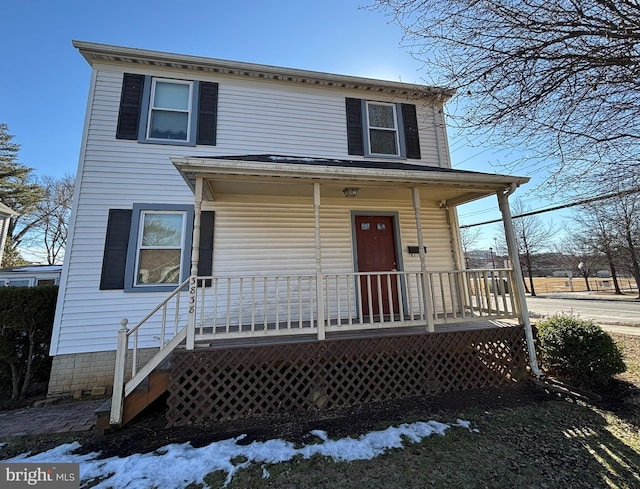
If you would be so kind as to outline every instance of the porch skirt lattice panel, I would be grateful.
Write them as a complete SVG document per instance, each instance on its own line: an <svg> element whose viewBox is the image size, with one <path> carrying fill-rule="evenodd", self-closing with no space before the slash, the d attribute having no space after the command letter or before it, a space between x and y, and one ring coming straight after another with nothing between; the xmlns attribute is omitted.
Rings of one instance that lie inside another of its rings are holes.
<svg viewBox="0 0 640 489"><path fill-rule="evenodd" d="M367 339L334 340L311 343L274 345L248 348L214 349L175 352L172 359L167 418L169 426L201 424L213 421L262 416L281 411L303 411L349 407L372 402L465 389L492 386L515 382L529 376L523 326Z"/></svg>

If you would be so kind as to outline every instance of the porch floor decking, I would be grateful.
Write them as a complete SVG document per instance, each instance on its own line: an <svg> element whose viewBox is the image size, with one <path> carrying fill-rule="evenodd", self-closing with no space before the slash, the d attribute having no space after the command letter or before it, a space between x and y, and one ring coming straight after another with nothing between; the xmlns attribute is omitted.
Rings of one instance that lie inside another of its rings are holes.
<svg viewBox="0 0 640 489"><path fill-rule="evenodd" d="M302 343L311 343L319 341L315 332L299 333L288 335L263 336L196 340L195 344L197 348L225 349L230 348L245 348L258 346L283 345ZM346 340L428 334L426 323L422 325L395 327L383 327L358 330L336 331L327 331L325 340ZM510 327L518 324L516 320L491 320L477 319L477 320L459 323L435 324L435 333L454 332Z"/></svg>

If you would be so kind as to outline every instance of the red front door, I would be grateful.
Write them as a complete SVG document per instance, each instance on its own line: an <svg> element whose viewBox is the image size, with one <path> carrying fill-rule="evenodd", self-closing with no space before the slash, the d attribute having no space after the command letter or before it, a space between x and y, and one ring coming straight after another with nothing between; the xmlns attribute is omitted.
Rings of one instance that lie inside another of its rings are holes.
<svg viewBox="0 0 640 489"><path fill-rule="evenodd" d="M397 270L397 259L395 243L394 220L392 216L356 216L355 220L356 232L356 247L358 256L357 263L359 272L387 272ZM361 276L360 280L361 288L361 299L364 316L380 314L380 299L382 299L382 314L398 313L397 300L397 279L395 275L382 275L373 273Z"/></svg>

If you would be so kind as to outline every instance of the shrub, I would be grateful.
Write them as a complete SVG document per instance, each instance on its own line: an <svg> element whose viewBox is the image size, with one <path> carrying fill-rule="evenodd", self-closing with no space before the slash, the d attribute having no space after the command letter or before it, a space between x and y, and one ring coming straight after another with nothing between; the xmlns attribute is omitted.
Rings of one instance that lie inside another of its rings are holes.
<svg viewBox="0 0 640 489"><path fill-rule="evenodd" d="M0 287L0 366L3 370L0 380L6 381L10 377L12 399L25 396L32 380L48 380L51 362L48 354L53 324L58 286L44 286L42 287ZM6 383L2 387L7 388Z"/></svg>
<svg viewBox="0 0 640 489"><path fill-rule="evenodd" d="M609 383L612 376L622 372L626 370L621 349L613 340L610 335L592 321L580 319L570 315L555 315L537 324L540 346L541 361L550 374L559 376L579 385L595 386Z"/></svg>

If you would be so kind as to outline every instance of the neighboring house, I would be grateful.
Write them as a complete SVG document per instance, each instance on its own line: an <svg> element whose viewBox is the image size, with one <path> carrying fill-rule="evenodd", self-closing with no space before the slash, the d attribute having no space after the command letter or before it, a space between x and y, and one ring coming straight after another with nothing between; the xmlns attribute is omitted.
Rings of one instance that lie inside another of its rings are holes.
<svg viewBox="0 0 640 489"><path fill-rule="evenodd" d="M17 215L17 213L2 203L0 201L0 266L2 266L3 260L4 249L8 232L10 221L12 217Z"/></svg>
<svg viewBox="0 0 640 489"><path fill-rule="evenodd" d="M504 216L508 244L514 249L507 196L529 178L452 170L442 107L453 91L439 88L81 42L73 43L93 68L76 185L72 219L51 346L53 365L48 395L82 391L100 394L114 390L110 424L123 424L161 392L169 389L170 425L264 413L274 409L309 409L345 406L378 399L513 381L526 373L525 332L532 371L537 370L519 266L512 269L465 271L456 213L457 205L489 195L496 195ZM490 283L494 278L511 282L512 295L499 295ZM519 326L507 327L496 320L517 318ZM171 374L158 369L170 357ZM134 388L148 376L145 394Z"/></svg>
<svg viewBox="0 0 640 489"><path fill-rule="evenodd" d="M27 265L8 268L0 269L0 286L17 287L28 287L48 285L58 285L62 269L62 265Z"/></svg>

